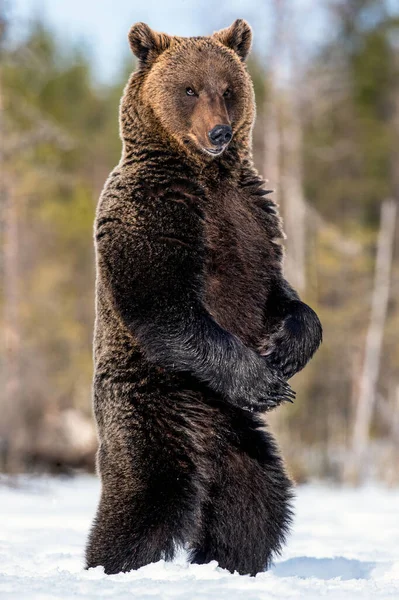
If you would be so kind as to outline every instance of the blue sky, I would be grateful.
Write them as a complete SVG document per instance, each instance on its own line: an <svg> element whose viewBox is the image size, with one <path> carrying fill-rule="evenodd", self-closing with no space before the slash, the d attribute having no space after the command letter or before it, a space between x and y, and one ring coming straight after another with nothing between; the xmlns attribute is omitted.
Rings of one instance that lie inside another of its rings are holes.
<svg viewBox="0 0 399 600"><path fill-rule="evenodd" d="M272 28L270 1L265 0L20 0L11 0L11 14L14 25L13 33L17 36L23 35L26 24L32 17L41 16L53 28L61 39L77 42L84 42L91 52L96 69L96 75L99 80L107 81L121 69L123 57L128 55L127 33L131 25L137 21L146 21L152 28L180 35L201 35L210 33L214 30L228 25L237 17L247 18L253 27L256 47L266 56L268 43ZM297 13L306 26L301 28L304 34L306 44L311 47L325 35L327 24L320 7L323 3L316 0L290 0L297 8Z"/></svg>

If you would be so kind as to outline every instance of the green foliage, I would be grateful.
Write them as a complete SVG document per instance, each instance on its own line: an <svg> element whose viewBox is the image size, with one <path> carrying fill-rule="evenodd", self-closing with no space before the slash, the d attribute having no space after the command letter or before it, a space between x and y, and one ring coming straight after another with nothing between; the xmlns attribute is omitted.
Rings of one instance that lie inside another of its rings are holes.
<svg viewBox="0 0 399 600"><path fill-rule="evenodd" d="M385 2L378 0L346 0L334 3L335 35L325 44L309 67L305 83L309 90L320 88L304 111L304 181L306 198L319 212L326 223L311 234L312 255L309 259L308 297L316 307L324 327L324 343L313 363L298 380L300 409L288 421L290 435L300 435L296 448L306 439L309 446L313 445L318 456L326 457L319 475L329 473L337 476L333 461L343 461L353 427L354 406L357 396L368 324L375 263L375 246L379 224L381 202L388 197L394 197L397 192L395 180L399 162L397 128L394 103L399 93L399 65L398 48L392 42L392 32L399 33L399 21L386 10ZM384 342L382 368L379 390L386 397L390 388L394 389L399 378L398 363L391 356L398 357L398 304L391 302ZM395 261L392 282L397 281L397 265ZM341 452L340 459L330 451Z"/></svg>
<svg viewBox="0 0 399 600"><path fill-rule="evenodd" d="M110 169L118 162L120 153L117 114L122 82L108 88L98 88L93 81L89 59L79 50L70 51L58 45L53 34L37 21L25 40L16 48L7 52L1 66L1 75L7 119L6 151L10 152L5 164L19 215L19 269L20 315L24 340L23 361L29 374L24 379L22 393L25 401L32 397L42 404L44 398L50 398L53 406L77 406L83 402L82 410L90 412L90 401L94 274L92 232L95 208L100 189Z"/></svg>
<svg viewBox="0 0 399 600"><path fill-rule="evenodd" d="M302 113L304 189L307 203L316 209L322 223L307 222L307 299L318 311L324 326L324 344L314 361L292 382L299 395L294 407L284 407L276 416L288 461L301 477L311 473L336 474L330 450L346 445L352 428L352 402L358 383L368 319L373 278L375 245L381 200L396 193L395 170L399 169L397 127L392 126L399 88L398 19L388 12L381 0L351 0L334 2L334 37L328 40L310 62L302 85L311 92ZM90 414L91 361L94 308L94 270L92 228L97 199L107 175L119 159L121 149L117 117L120 95L133 63L128 57L119 81L109 87L95 84L88 55L80 48L63 47L40 21L33 23L28 37L12 49L3 43L0 70L5 121L4 174L18 209L18 273L20 329L22 340L19 357L22 379L22 402L26 409L26 419L43 420L46 407L53 411L73 407ZM399 305L397 301L398 264L396 260L393 275L394 285L384 341L384 356L380 388L382 394L389 396L399 380L398 363ZM249 62L257 100L258 118L254 133L255 160L262 170L267 73L256 55ZM377 436L383 429L377 418L373 431ZM314 447L315 463L305 453ZM7 21L0 13L0 24Z"/></svg>

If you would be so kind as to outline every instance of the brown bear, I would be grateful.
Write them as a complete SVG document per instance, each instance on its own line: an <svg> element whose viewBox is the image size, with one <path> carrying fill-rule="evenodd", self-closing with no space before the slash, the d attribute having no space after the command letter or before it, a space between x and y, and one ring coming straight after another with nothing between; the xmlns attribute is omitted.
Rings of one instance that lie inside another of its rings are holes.
<svg viewBox="0 0 399 600"><path fill-rule="evenodd" d="M182 38L154 32L142 22L133 26L129 35L130 45L140 64L130 78L121 101L120 126L123 148L121 161L108 178L98 206L95 228L97 269L95 342L94 409L99 435L98 466L102 484L101 499L86 549L87 567L102 565L107 573L132 570L154 561L172 559L177 545L186 547L191 561L200 564L215 560L228 571L254 575L268 567L282 546L291 520L292 485L272 436L265 428L261 414L294 396L286 380L305 365L321 342L321 326L315 313L301 300L282 275L282 231L278 210L252 163L251 134L255 113L253 86L245 65L251 42L251 29L243 19L209 37Z"/></svg>

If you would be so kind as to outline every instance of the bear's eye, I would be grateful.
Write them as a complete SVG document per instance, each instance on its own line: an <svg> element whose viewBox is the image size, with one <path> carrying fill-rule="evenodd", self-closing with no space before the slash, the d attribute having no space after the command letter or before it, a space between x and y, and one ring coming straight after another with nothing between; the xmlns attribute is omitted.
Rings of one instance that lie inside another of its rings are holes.
<svg viewBox="0 0 399 600"><path fill-rule="evenodd" d="M231 92L230 88L227 88L223 94L223 97L227 98L231 96Z"/></svg>
<svg viewBox="0 0 399 600"><path fill-rule="evenodd" d="M187 87L186 90L186 94L189 96L194 96L196 95L193 89L189 87Z"/></svg>

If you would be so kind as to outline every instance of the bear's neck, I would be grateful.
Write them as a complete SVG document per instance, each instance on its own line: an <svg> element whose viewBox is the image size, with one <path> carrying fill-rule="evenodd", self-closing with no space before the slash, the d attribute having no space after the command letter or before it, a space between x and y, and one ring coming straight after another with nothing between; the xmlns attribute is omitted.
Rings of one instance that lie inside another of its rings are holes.
<svg viewBox="0 0 399 600"><path fill-rule="evenodd" d="M151 108L144 105L140 97L140 73L135 73L136 85L132 86L128 84L121 104L120 115L120 134L123 145L122 155L120 165L126 168L133 169L150 161L166 169L171 165L178 164L180 171L186 171L188 177L194 177L199 181L216 183L225 177L238 172L238 164L252 164L251 140L252 134L250 123L243 124L226 151L218 158L209 157L203 153L186 150L175 140L169 136L155 116Z"/></svg>

